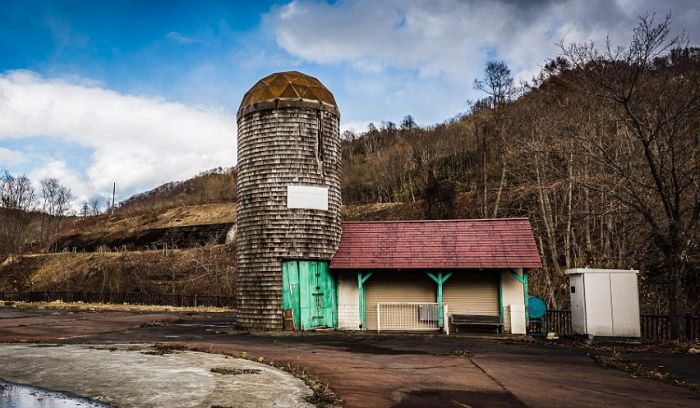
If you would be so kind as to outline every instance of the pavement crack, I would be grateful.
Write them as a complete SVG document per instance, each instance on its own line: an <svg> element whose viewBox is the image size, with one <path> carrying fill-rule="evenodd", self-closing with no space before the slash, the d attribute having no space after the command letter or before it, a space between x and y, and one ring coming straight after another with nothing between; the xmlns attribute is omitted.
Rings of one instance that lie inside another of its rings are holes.
<svg viewBox="0 0 700 408"><path fill-rule="evenodd" d="M524 406L527 407L527 405L514 394L509 390L497 379L489 373L477 363L471 357L467 359L477 368L482 372L508 394L510 395Z"/></svg>

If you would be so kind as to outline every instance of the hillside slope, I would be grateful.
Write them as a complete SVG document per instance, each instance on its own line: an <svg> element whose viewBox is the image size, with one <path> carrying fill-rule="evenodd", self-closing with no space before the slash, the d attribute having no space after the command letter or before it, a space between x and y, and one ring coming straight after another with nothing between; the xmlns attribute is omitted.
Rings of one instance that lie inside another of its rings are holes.
<svg viewBox="0 0 700 408"><path fill-rule="evenodd" d="M215 243L223 243L230 226L236 222L236 209L234 203L220 203L160 209L153 207L145 207L139 210L121 211L110 214L81 218L65 226L56 237L56 247L60 250L93 251L101 247L132 250L163 246L167 244L172 248L182 248Z"/></svg>
<svg viewBox="0 0 700 408"><path fill-rule="evenodd" d="M233 296L235 281L235 248L225 245L212 246L182 250L110 252L38 254L18 257L9 257L0 263L0 291L82 291L112 293L133 292L162 293L171 293L187 295L202 294Z"/></svg>

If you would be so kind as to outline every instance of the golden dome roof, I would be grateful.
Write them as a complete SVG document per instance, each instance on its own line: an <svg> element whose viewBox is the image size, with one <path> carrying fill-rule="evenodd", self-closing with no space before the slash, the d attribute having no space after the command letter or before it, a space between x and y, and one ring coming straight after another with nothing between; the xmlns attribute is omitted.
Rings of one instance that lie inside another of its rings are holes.
<svg viewBox="0 0 700 408"><path fill-rule="evenodd" d="M339 115L338 108L332 93L316 78L297 71L290 71L271 74L258 81L244 96L238 111L238 117L250 112L265 109L272 109L278 107L304 107L320 109Z"/></svg>

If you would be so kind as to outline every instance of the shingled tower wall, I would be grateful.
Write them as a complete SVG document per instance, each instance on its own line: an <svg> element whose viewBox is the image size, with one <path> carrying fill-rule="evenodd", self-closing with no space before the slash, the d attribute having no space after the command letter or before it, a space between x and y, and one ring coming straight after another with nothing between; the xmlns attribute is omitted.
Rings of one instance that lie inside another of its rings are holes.
<svg viewBox="0 0 700 408"><path fill-rule="evenodd" d="M245 94L237 115L238 127L238 166L237 183L238 211L236 237L238 265L237 280L238 319L240 326L257 329L279 329L284 325L281 307L282 291L282 261L290 259L319 260L330 260L338 247L341 233L340 218L341 197L340 188L340 157L339 112L333 96L317 79L298 72L281 72L263 78ZM287 198L288 186L310 186L327 188L329 209L288 208Z"/></svg>

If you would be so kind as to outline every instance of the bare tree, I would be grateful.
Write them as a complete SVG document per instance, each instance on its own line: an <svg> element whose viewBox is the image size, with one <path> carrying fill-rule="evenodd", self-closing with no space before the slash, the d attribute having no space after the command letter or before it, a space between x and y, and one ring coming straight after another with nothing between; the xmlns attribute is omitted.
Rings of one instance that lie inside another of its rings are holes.
<svg viewBox="0 0 700 408"><path fill-rule="evenodd" d="M410 131L416 129L417 125L412 115L406 115L402 120L400 126L402 130L406 130Z"/></svg>
<svg viewBox="0 0 700 408"><path fill-rule="evenodd" d="M490 108L493 113L492 125L496 138L496 145L494 150L497 150L500 158L500 173L499 182L493 205L493 210L489 210L488 195L488 166L490 149L486 134L491 133L484 129L482 140L483 192L483 216L497 217L502 195L506 182L507 170L506 151L505 147L507 144L504 137L506 116L502 107L516 95L516 90L510 70L504 61L488 61L484 72L485 76L482 80L474 80L474 88L484 92L489 96L480 103Z"/></svg>
<svg viewBox="0 0 700 408"><path fill-rule="evenodd" d="M368 155L375 155L378 157L380 153L381 141L381 136L380 132L372 122L368 126L368 130L360 139L364 147L365 151Z"/></svg>
<svg viewBox="0 0 700 408"><path fill-rule="evenodd" d="M609 110L617 130L612 138L589 136L574 139L578 149L605 170L588 179L580 180L586 187L610 197L641 216L650 231L654 246L661 255L665 272L672 338L682 338L686 293L682 284L689 267L688 253L696 241L698 220L700 216L700 157L697 132L700 110L700 54L697 49L688 49L685 38L669 36L672 19L670 15L658 23L653 15L640 17L639 25L634 29L631 44L626 48L613 48L608 41L602 52L592 44L562 44L563 53L572 66L571 77L574 83L595 97Z"/></svg>
<svg viewBox="0 0 700 408"><path fill-rule="evenodd" d="M70 209L73 198L73 194L69 188L60 184L59 180L55 178L47 178L40 181L41 187L42 206L43 214L41 228L42 241L47 245L61 228L62 222Z"/></svg>
<svg viewBox="0 0 700 408"><path fill-rule="evenodd" d="M14 176L5 170L0 175L0 254L21 253L23 249L26 232L26 227L30 221L30 215L28 212L33 208L34 202L34 190L28 177L24 176Z"/></svg>
<svg viewBox="0 0 700 408"><path fill-rule="evenodd" d="M28 177L24 176L12 176L8 171L4 170L0 176L0 204L2 208L16 210L27 210L31 208L34 200L34 190Z"/></svg>
<svg viewBox="0 0 700 408"><path fill-rule="evenodd" d="M95 216L99 215L101 214L100 201L100 200L96 198L90 201L90 213Z"/></svg>
<svg viewBox="0 0 700 408"><path fill-rule="evenodd" d="M514 82L509 69L505 62L492 60L488 62L485 71L485 75L484 79L474 81L474 88L482 91L489 95L488 100L489 104L492 109L497 110L501 105L509 100L515 93Z"/></svg>

